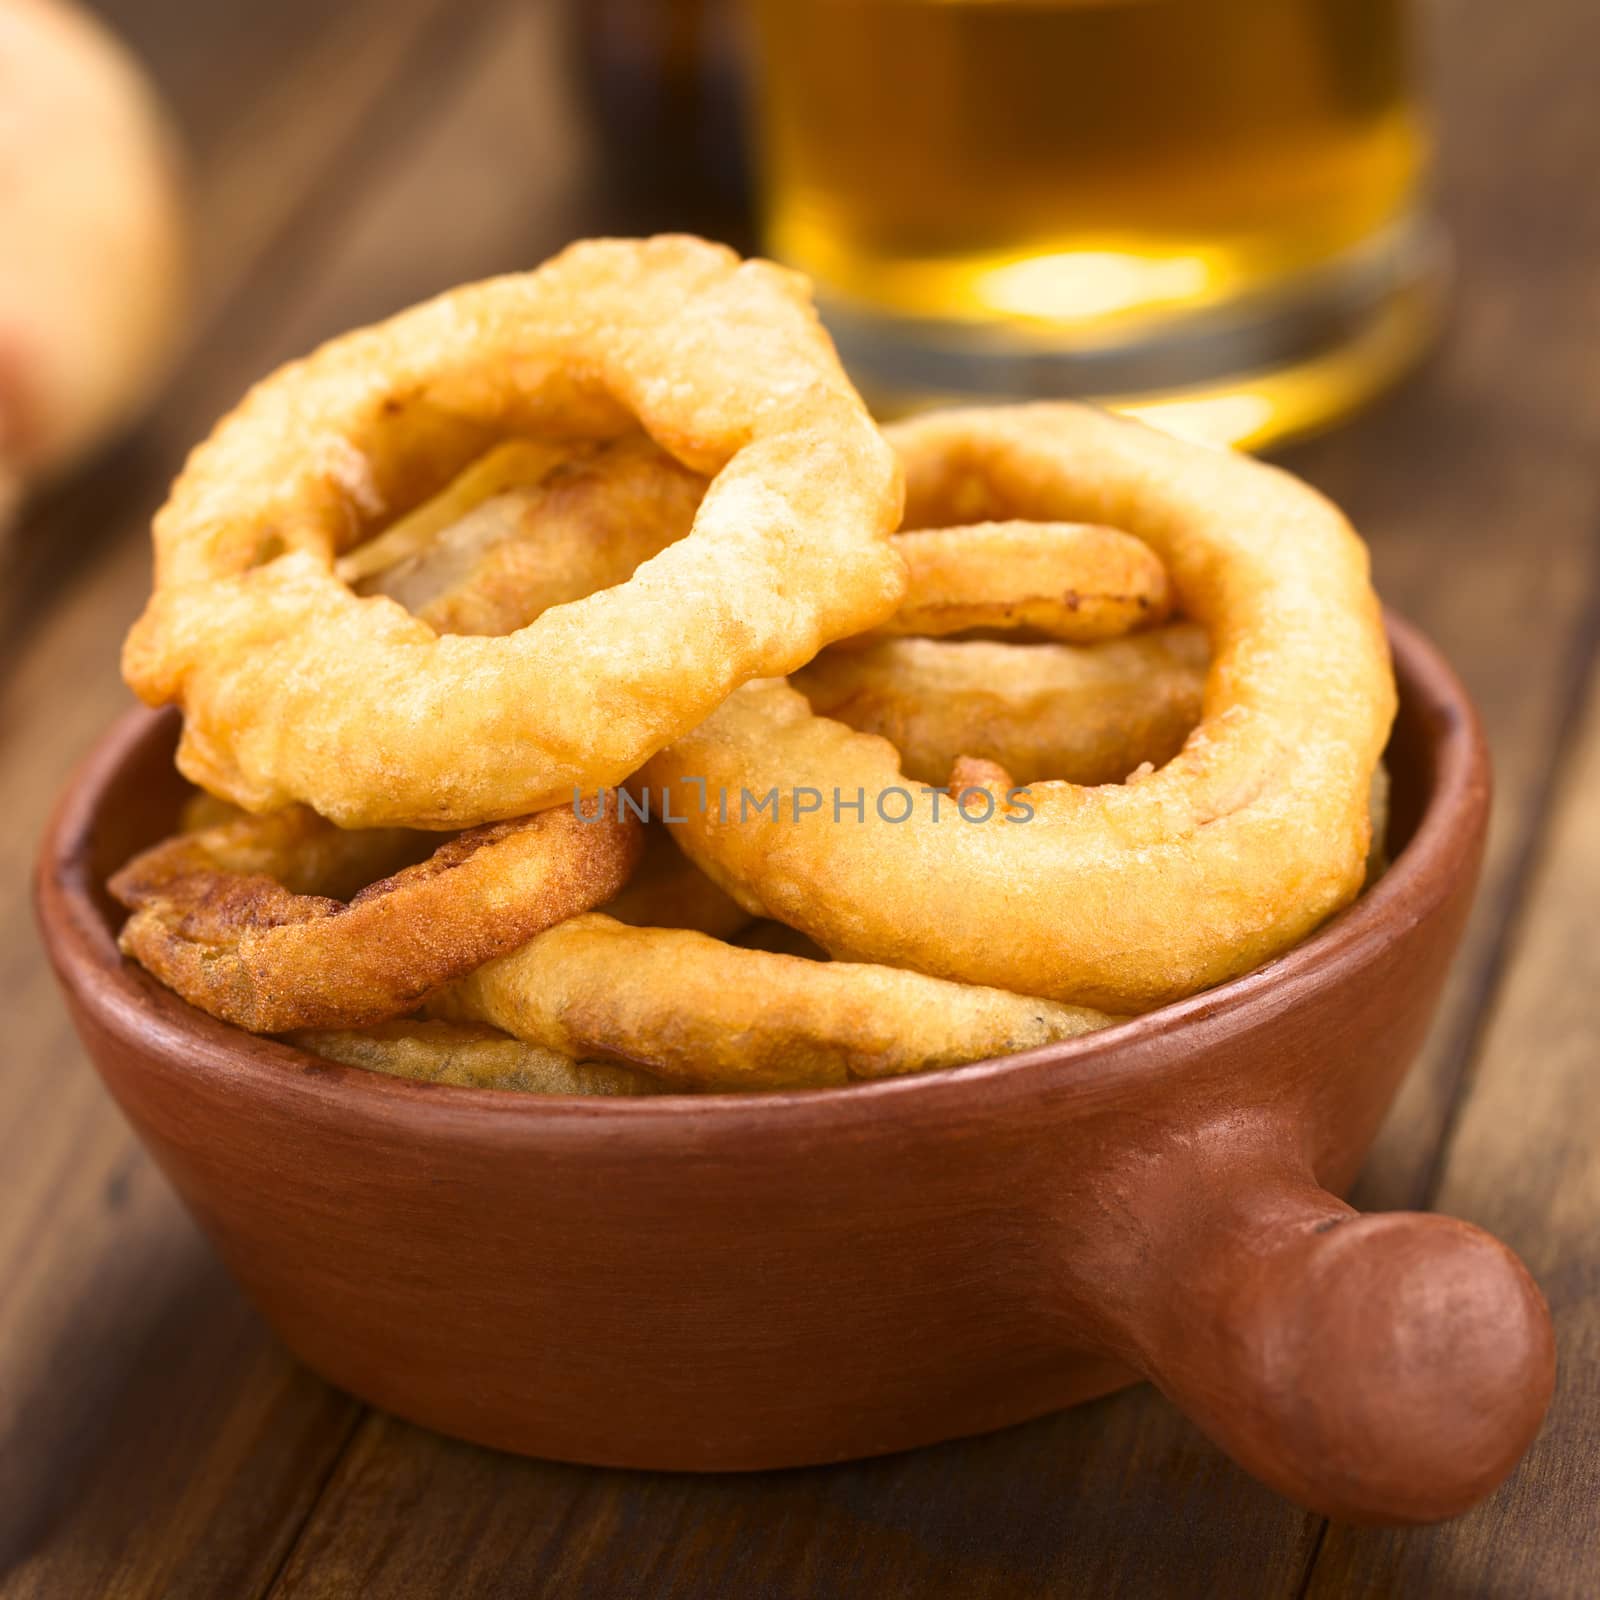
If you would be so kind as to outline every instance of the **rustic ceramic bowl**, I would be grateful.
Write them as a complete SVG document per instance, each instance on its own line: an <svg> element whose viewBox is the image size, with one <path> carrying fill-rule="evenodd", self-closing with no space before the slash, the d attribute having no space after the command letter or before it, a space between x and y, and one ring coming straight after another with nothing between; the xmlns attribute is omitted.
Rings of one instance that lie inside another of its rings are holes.
<svg viewBox="0 0 1600 1600"><path fill-rule="evenodd" d="M1518 1260L1483 1231L1434 1214L1358 1215L1341 1201L1429 1022L1473 892L1484 836L1490 784L1481 732L1458 680L1417 632L1393 626L1402 704L1392 746L1394 864L1374 889L1295 951L1243 979L1105 1032L1001 1061L844 1089L743 1097L560 1099L412 1084L329 1063L212 1021L118 957L106 872L171 828L182 788L171 767L175 720L141 712L117 724L74 777L44 842L39 882L41 924L80 1034L111 1091L236 1276L288 1346L328 1380L406 1418L495 1447L573 1461L668 1469L745 1469L840 1460L992 1429L1150 1378L1244 1467L1305 1506L1344 1518L1420 1522L1457 1513L1497 1485L1533 1439L1552 1388L1554 1345L1544 1301Z"/></svg>

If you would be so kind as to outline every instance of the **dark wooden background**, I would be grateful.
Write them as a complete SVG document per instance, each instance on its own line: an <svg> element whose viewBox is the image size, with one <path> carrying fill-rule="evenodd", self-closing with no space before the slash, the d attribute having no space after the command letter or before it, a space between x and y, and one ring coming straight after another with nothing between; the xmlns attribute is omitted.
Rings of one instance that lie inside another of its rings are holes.
<svg viewBox="0 0 1600 1600"><path fill-rule="evenodd" d="M243 1303L85 1066L33 940L24 878L45 807L70 760L125 702L114 659L147 584L146 522L183 452L254 377L320 338L457 281L531 262L609 218L558 51L555 2L110 0L103 8L151 62L188 134L201 236L193 337L156 414L124 446L36 509L10 555L0 601L0 972L7 1035L0 1090L0 1596L857 1595L1595 1596L1600 1587L1600 684L1595 659L1600 620L1600 9L1582 0L1448 0L1433 11L1445 146L1441 198L1460 245L1461 273L1450 334L1423 373L1355 424L1288 459L1346 506L1372 542L1382 591L1445 645L1481 701L1499 765L1496 828L1478 912L1433 1040L1389 1122L1357 1198L1369 1206L1439 1206L1490 1227L1522 1252L1553 1302L1561 1344L1560 1386L1545 1433L1512 1483L1476 1513L1440 1529L1391 1534L1324 1525L1254 1486L1151 1392L1135 1391L993 1437L837 1469L710 1481L586 1470L494 1456L369 1412L294 1365Z"/></svg>

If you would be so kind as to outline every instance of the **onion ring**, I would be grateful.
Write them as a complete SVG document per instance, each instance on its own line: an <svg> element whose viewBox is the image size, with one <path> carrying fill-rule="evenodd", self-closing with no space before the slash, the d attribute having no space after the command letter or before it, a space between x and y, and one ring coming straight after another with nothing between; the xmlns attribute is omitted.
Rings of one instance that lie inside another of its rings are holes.
<svg viewBox="0 0 1600 1600"><path fill-rule="evenodd" d="M1095 1012L880 966L815 961L727 944L691 930L633 927L595 913L571 918L512 953L484 965L430 998L429 1015L489 1023L521 1039L575 1059L605 1058L639 1068L677 1087L698 1090L803 1088L898 1075L1010 1054L1105 1026L1112 1020Z"/></svg>
<svg viewBox="0 0 1600 1600"><path fill-rule="evenodd" d="M1114 528L1086 524L1004 521L898 533L893 545L907 563L908 591L892 619L858 638L863 641L898 635L938 637L979 629L1022 632L1070 643L1086 643L1114 637L1166 620L1172 603L1166 570L1148 545ZM853 638L835 648L848 649L858 643Z"/></svg>
<svg viewBox="0 0 1600 1600"><path fill-rule="evenodd" d="M108 891L133 913L121 931L120 947L161 981L209 1014L259 1034L385 1021L412 1009L428 991L515 947L564 918L605 902L624 884L642 849L642 827L609 807L601 819L586 822L565 806L522 820L487 825L447 840L418 862L434 839L396 830L340 831L302 807L176 836L136 857L109 881ZM393 874L372 882L374 870Z"/></svg>
<svg viewBox="0 0 1600 1600"><path fill-rule="evenodd" d="M179 884L195 884L202 879L264 878L293 895L350 900L366 886L424 860L440 842L435 836L402 829L341 831L302 806L256 818L202 792L190 797L180 814L180 832L133 857L109 880L111 894L131 910L154 903Z"/></svg>
<svg viewBox="0 0 1600 1600"><path fill-rule="evenodd" d="M841 959L875 961L1127 1014L1162 1004L1249 970L1289 947L1360 891L1370 842L1369 787L1393 717L1396 693L1364 547L1335 508L1289 476L1246 459L1183 444L1138 424L1072 405L1042 405L921 417L891 430L907 470L909 516L930 523L953 504L968 516L1110 522L1147 541L1166 565L1181 609L1206 627L1212 648L1201 723L1167 766L1120 786L1032 785L1029 825L939 826L926 795L912 794L909 819L896 825L869 804L860 825L835 826L825 809L801 811L798 789L878 795L906 784L893 745L814 714L803 696L778 680L746 684L696 729L646 766L645 781L677 790L678 843L746 908L791 923ZM728 823L693 804L700 781L712 790L778 792L777 814Z"/></svg>
<svg viewBox="0 0 1600 1600"><path fill-rule="evenodd" d="M381 1023L362 1029L301 1030L285 1035L289 1043L325 1059L414 1081L555 1095L634 1096L664 1093L665 1086L647 1074L610 1063L576 1062L562 1054L517 1040L499 1030L483 1025L418 1020Z"/></svg>
<svg viewBox="0 0 1600 1600"><path fill-rule="evenodd" d="M179 702L187 713L177 764L190 779L256 813L301 801L343 826L451 829L524 814L622 779L750 678L794 670L829 642L883 622L903 594L904 567L888 541L900 513L899 467L843 374L799 276L694 239L576 244L534 273L470 286L331 344L259 385L192 456L155 524L156 590L123 651L126 680L151 704ZM642 428L688 469L713 478L687 536L643 564L626 583L552 609L505 638L440 635L385 596L358 597L335 575L336 558L396 511L419 503L492 445L511 435L607 440Z"/></svg>
<svg viewBox="0 0 1600 1600"><path fill-rule="evenodd" d="M962 754L995 760L1023 784L1054 778L1087 785L1119 782L1145 761L1160 767L1176 754L1200 717L1208 650L1204 630L1194 623L1175 623L1143 633L1086 646L890 638L860 650L836 647L825 651L789 679L819 714L886 738L900 750L904 774L923 783L938 783Z"/></svg>

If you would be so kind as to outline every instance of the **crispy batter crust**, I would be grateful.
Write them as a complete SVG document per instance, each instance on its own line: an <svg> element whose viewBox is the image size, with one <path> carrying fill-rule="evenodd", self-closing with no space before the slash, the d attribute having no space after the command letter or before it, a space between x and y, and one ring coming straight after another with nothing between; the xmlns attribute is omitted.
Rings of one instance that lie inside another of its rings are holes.
<svg viewBox="0 0 1600 1600"><path fill-rule="evenodd" d="M470 286L332 343L260 384L193 454L155 524L157 589L123 652L126 679L151 704L179 702L187 714L178 765L197 783L257 813L302 800L342 825L454 828L531 812L625 777L749 678L796 669L826 643L884 621L904 591L903 565L888 541L900 515L899 467L844 375L798 276L698 240L671 238L579 243L534 273ZM504 639L441 634L385 596L358 597L335 574L336 558L385 520L421 502L492 445L510 435L606 440L642 428L689 470L713 478L688 535L643 564L626 583L551 609Z"/></svg>
<svg viewBox="0 0 1600 1600"><path fill-rule="evenodd" d="M411 1010L429 990L516 946L566 917L606 902L625 882L642 848L641 826L609 806L604 821L582 822L569 807L476 829L447 840L419 862L418 835L393 830L342 832L302 808L177 836L138 856L110 880L109 891L133 912L121 933L120 947L163 982L209 1014L257 1033L379 1022ZM393 874L371 882L372 871Z"/></svg>
<svg viewBox="0 0 1600 1600"><path fill-rule="evenodd" d="M812 1087L903 1074L1004 1055L1083 1033L1113 1020L1095 1012L882 967L817 961L730 945L690 930L630 927L600 913L571 919L453 984L427 1003L431 1014L490 1023L524 1040L573 1058L600 1057L634 1066L672 1084L697 1090Z"/></svg>
<svg viewBox="0 0 1600 1600"><path fill-rule="evenodd" d="M897 635L940 637L978 629L1022 632L1065 642L1086 643L1115 637L1164 621L1171 609L1170 586L1162 562L1146 544L1116 529L1086 524L1028 522L1013 519L896 534L893 545L907 564L908 585L905 597L890 620L860 637L862 641Z"/></svg>
<svg viewBox="0 0 1600 1600"><path fill-rule="evenodd" d="M553 1095L633 1096L663 1093L666 1086L648 1074L610 1063L578 1062L553 1050L526 1043L487 1025L427 1020L385 1022L363 1029L301 1030L287 1035L288 1041L309 1052L337 1062L415 1081Z"/></svg>
<svg viewBox="0 0 1600 1600"><path fill-rule="evenodd" d="M745 906L795 925L841 959L876 961L1125 1013L1149 1008L1249 970L1290 946L1360 891L1369 845L1369 787L1392 721L1396 694L1364 547L1332 505L1287 475L1236 456L1199 449L1083 407L1044 405L920 418L891 430L908 472L908 520L1031 517L1116 524L1147 541L1166 565L1180 608L1206 628L1212 648L1201 723L1168 765L1118 786L1032 785L1034 820L1026 825L935 823L929 796L914 793L911 820L893 825L869 808L861 825L835 826L825 810L794 816L789 798L802 787L874 794L907 782L893 745L816 715L799 692L775 680L748 684L646 769L647 782L780 791L780 817L725 826L680 786L678 843Z"/></svg>

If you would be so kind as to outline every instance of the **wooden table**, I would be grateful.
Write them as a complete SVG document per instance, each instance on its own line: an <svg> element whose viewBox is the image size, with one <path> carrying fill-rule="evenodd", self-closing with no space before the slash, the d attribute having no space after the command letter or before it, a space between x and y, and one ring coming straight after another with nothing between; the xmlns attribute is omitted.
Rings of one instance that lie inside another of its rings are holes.
<svg viewBox="0 0 1600 1600"><path fill-rule="evenodd" d="M1372 543L1381 589L1453 655L1483 707L1498 763L1497 820L1476 918L1430 1047L1397 1105L1356 1199L1367 1206L1439 1206L1490 1227L1522 1253L1551 1297L1561 1341L1561 1382L1546 1431L1513 1481L1476 1513L1443 1528L1395 1534L1324 1525L1257 1488L1147 1389L995 1436L836 1469L708 1481L583 1469L498 1457L370 1412L294 1364L247 1308L101 1091L72 1037L33 938L24 877L47 802L72 758L125 702L115 653L147 583L146 521L183 452L252 378L321 337L457 281L532 262L596 221L587 145L557 64L554 11L529 3L469 8L448 0L291 0L207 8L185 0L117 0L107 8L161 77L189 133L202 231L194 339L153 419L109 460L37 508L11 561L0 624L0 960L9 1042L0 1071L0 1594L7 1596L929 1595L1594 1596L1600 1587L1600 666L1600 122L1594 90L1600 11L1580 0L1451 0L1437 36L1446 139L1442 199L1461 246L1461 276L1450 336L1423 373L1357 424L1293 455L1291 464L1347 506Z"/></svg>

